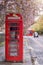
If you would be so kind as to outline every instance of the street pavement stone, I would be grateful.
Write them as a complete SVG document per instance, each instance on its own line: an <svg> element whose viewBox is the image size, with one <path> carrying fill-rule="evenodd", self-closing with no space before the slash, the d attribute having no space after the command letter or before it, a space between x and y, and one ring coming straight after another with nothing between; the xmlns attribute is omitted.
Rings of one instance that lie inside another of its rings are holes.
<svg viewBox="0 0 43 65"><path fill-rule="evenodd" d="M0 65L32 65L30 53L29 55L29 48L28 50L26 43L27 45L29 41L28 38L24 37L23 42L23 63L18 63L6 62L0 62Z"/></svg>
<svg viewBox="0 0 43 65"><path fill-rule="evenodd" d="M0 63L0 65L31 65L28 63L11 63L3 62L5 63Z"/></svg>

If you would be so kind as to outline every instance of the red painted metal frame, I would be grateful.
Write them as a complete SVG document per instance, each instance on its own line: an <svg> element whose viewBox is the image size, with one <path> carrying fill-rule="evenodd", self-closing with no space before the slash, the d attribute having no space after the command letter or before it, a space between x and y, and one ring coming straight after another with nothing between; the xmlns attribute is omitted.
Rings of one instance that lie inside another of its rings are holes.
<svg viewBox="0 0 43 65"><path fill-rule="evenodd" d="M16 14L19 18L20 16L20 19L16 19L8 20L8 17L13 17L13 13L11 14L6 15L5 26L5 42L6 40L5 45L5 57L7 61L15 61L20 62L18 61L23 61L23 25L22 16L20 14ZM20 31L19 29L20 35L19 33L20 38L19 39L19 44L18 42L19 46L19 51L18 49L19 55L17 56L10 56L9 53L10 53L9 50L9 38L10 40L9 31L10 33L9 28L9 23L11 23L12 21L14 23L15 22L19 23L17 22L20 22L20 27L19 25Z"/></svg>

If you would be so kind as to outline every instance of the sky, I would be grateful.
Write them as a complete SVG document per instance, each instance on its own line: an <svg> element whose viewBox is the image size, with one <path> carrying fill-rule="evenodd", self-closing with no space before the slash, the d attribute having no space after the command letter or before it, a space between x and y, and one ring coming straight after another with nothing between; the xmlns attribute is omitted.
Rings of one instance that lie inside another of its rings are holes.
<svg viewBox="0 0 43 65"><path fill-rule="evenodd" d="M40 11L38 11L39 16L35 16L34 20L37 21L37 18L38 20L40 16L43 15L43 6L42 8L40 7L39 6ZM36 2L43 4L43 0L33 0Z"/></svg>

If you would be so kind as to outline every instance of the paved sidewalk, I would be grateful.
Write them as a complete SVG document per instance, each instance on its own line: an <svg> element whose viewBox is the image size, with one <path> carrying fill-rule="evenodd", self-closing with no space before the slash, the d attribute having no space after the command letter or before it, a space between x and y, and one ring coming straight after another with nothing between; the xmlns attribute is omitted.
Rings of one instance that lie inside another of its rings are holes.
<svg viewBox="0 0 43 65"><path fill-rule="evenodd" d="M28 63L9 63L5 62L7 63L0 63L0 65L31 65Z"/></svg>
<svg viewBox="0 0 43 65"><path fill-rule="evenodd" d="M24 47L23 52L24 52L23 55L24 53L23 58L24 62L29 63L27 64L32 65L30 53L29 47L28 49L29 45L29 41L28 38L24 37L23 43L24 41L23 49ZM28 47L27 46L28 43Z"/></svg>
<svg viewBox="0 0 43 65"><path fill-rule="evenodd" d="M23 48L24 48L23 51L23 63L17 63L5 62L0 62L0 65L32 65L31 58L29 51L29 47L28 49L29 45L27 48L28 41L29 42L28 38L24 37L23 43L24 41Z"/></svg>

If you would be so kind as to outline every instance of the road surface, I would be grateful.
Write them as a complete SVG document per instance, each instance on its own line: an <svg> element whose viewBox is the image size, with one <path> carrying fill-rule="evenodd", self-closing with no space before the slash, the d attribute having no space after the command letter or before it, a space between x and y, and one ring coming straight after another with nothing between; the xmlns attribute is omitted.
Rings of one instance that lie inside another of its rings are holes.
<svg viewBox="0 0 43 65"><path fill-rule="evenodd" d="M30 52L34 52L32 54L34 57L34 53L37 58L37 61L39 65L43 65L43 36L39 36L38 38L34 38L32 35L32 37L28 37L29 41L29 46L31 46L33 50Z"/></svg>

